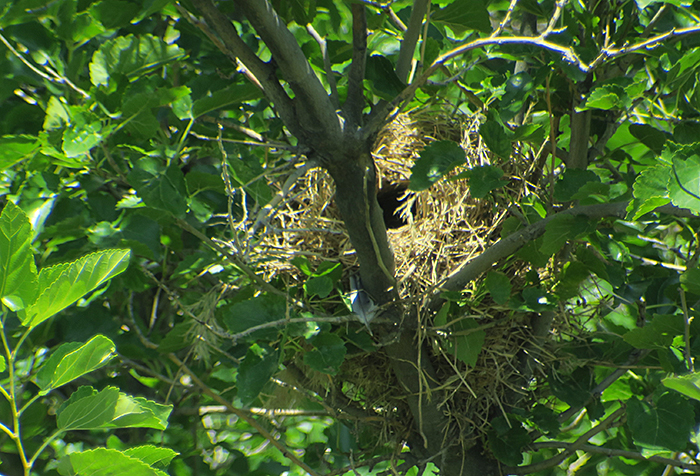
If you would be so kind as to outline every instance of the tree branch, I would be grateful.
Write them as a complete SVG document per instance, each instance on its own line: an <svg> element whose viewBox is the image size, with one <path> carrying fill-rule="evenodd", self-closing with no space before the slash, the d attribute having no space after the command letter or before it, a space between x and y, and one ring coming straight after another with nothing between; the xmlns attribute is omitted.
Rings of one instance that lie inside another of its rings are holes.
<svg viewBox="0 0 700 476"><path fill-rule="evenodd" d="M353 49L352 60L348 80L348 89L347 98L343 108L344 114L349 126L353 129L361 125L362 117L362 111L364 108L364 87L363 82L365 74L367 50L367 33L366 10L364 6L360 4L352 4L351 8L353 20L352 24L353 38Z"/></svg>
<svg viewBox="0 0 700 476"><path fill-rule="evenodd" d="M567 445L566 449L557 455L549 459L529 465L507 468L506 473L516 475L530 474L559 465L567 458L573 454L578 450L591 438L597 434L609 428L624 414L626 407L623 405L603 421L585 433L574 442Z"/></svg>
<svg viewBox="0 0 700 476"><path fill-rule="evenodd" d="M217 9L211 0L192 0L193 4L204 17L209 25L213 27L220 40L203 24L194 18L184 9L180 8L181 13L186 14L186 18L209 37L217 47L224 54L236 65L239 59L250 72L272 102L278 113L292 134L300 137L303 131L296 125L295 116L295 109L291 99L275 76L274 70L269 64L262 61L256 55L239 36L229 19Z"/></svg>
<svg viewBox="0 0 700 476"><path fill-rule="evenodd" d="M659 463L665 465L678 467L696 474L700 474L700 468L697 464L687 463L680 461L655 455L647 457L639 453L632 451L617 449L613 449L586 444L578 446L578 450L584 451L588 453L602 454L608 457L621 457L629 459ZM542 448L555 448L570 449L573 443L551 441L551 442L536 443L530 446L536 450Z"/></svg>
<svg viewBox="0 0 700 476"><path fill-rule="evenodd" d="M336 110L340 108L339 96L338 93L337 86L328 51L326 40L322 37L318 33L311 24L307 24L306 27L307 31L316 41L320 48L324 63L324 67L328 83L331 90L331 100Z"/></svg>
<svg viewBox="0 0 700 476"><path fill-rule="evenodd" d="M592 71L605 61L641 50L654 48L670 38L675 38L700 32L700 25L686 28L674 29L633 45L619 48L606 48L601 51L594 61L586 63L576 54L573 48L560 45L546 40L543 36L533 37L525 37L521 36L505 37L491 36L471 41L455 48L441 55L416 79L391 101L385 104L362 129L362 137L371 137L379 131L383 125L395 115L405 102L411 99L419 87L426 83L435 71L449 61L474 49L494 45L524 45L535 46L562 56L563 60L578 67L582 71L587 73Z"/></svg>
<svg viewBox="0 0 700 476"><path fill-rule="evenodd" d="M279 17L267 0L236 0L236 4L244 14L271 52L273 58L295 95L296 117L305 133L301 135L307 144L323 148L320 143L337 144L340 139L341 132L339 119L327 92L316 75L294 36ZM285 124L289 127L286 119Z"/></svg>
<svg viewBox="0 0 700 476"><path fill-rule="evenodd" d="M421 27L429 5L429 0L414 0L408 25L403 37L396 66L396 73L401 81L406 82L410 71L415 49L420 33Z"/></svg>

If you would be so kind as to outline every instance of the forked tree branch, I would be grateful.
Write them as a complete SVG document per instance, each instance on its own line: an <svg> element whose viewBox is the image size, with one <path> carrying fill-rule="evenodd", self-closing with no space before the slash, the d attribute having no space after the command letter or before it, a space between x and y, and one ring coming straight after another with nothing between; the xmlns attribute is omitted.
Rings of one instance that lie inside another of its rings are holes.
<svg viewBox="0 0 700 476"><path fill-rule="evenodd" d="M267 0L239 0L235 2L270 51L276 64L295 95L297 117L306 133L302 137L309 138L310 131L315 143L319 140L330 143L337 143L340 139L340 122L327 92L318 78L294 36L277 14ZM320 132L324 137L317 137Z"/></svg>

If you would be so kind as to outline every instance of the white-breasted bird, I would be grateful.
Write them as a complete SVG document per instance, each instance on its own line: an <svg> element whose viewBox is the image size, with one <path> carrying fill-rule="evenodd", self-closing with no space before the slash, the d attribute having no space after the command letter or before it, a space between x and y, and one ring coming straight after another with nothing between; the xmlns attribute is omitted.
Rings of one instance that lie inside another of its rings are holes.
<svg viewBox="0 0 700 476"><path fill-rule="evenodd" d="M357 316L358 320L365 324L371 335L372 333L369 324L376 316L379 308L368 294L364 290L359 275L350 275L350 284L351 290L348 296L350 300L353 313Z"/></svg>

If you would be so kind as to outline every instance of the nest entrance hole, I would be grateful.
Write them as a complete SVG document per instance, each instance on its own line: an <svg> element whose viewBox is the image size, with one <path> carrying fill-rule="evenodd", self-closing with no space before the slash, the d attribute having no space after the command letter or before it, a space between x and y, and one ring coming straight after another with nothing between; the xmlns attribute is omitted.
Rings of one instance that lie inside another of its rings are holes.
<svg viewBox="0 0 700 476"><path fill-rule="evenodd" d="M410 182L406 181L392 182L384 183L377 194L377 200L383 211L384 222L387 229L397 229L409 223L403 206L409 198L408 187ZM411 208L411 213L415 215L416 206L415 201Z"/></svg>

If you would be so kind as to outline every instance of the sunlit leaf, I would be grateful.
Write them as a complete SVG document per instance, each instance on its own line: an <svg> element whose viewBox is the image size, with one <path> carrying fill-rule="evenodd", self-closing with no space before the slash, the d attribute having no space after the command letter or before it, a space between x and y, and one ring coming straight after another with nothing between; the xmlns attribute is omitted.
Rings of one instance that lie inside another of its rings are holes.
<svg viewBox="0 0 700 476"><path fill-rule="evenodd" d="M104 336L99 335L94 337L85 344L75 343L64 343L57 349L53 353L37 373L36 382L42 392L46 393L52 389L57 388L79 377L105 365L114 357L116 348L113 342Z"/></svg>
<svg viewBox="0 0 700 476"><path fill-rule="evenodd" d="M39 283L40 293L35 303L20 313L20 318L24 326L34 327L72 304L113 277L124 271L128 266L130 254L129 250L114 249L97 252L81 258L73 262L42 269L39 274Z"/></svg>
<svg viewBox="0 0 700 476"><path fill-rule="evenodd" d="M13 310L20 310L33 303L37 299L38 289L37 271L33 254L30 247L33 231L27 215L9 200L0 215L0 298L7 307Z"/></svg>
<svg viewBox="0 0 700 476"><path fill-rule="evenodd" d="M90 450L73 452L63 457L60 465L70 473L63 473L78 476L90 476L94 475L107 476L121 476L125 475L134 476L168 476L165 472L150 466L146 463L138 458L116 449L98 448Z"/></svg>

